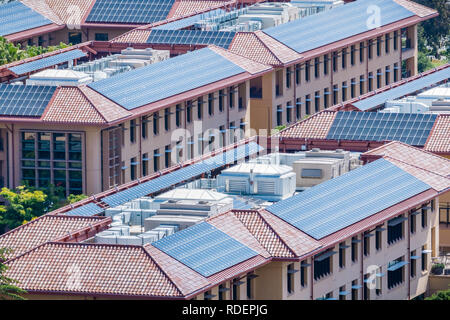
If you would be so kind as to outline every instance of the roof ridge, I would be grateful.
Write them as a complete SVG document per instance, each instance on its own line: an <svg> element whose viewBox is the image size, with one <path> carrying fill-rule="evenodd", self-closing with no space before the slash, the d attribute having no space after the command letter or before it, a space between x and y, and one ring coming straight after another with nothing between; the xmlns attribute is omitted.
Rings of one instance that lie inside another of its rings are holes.
<svg viewBox="0 0 450 320"><path fill-rule="evenodd" d="M81 88L83 87L83 86L77 86L76 88L78 89L83 96L90 104L92 107L103 120L107 123L109 122L105 117L98 109L92 101L85 93ZM87 87L88 86L84 86L86 89Z"/></svg>
<svg viewBox="0 0 450 320"><path fill-rule="evenodd" d="M267 45L260 37L259 34L263 32L261 30L257 30L259 31L251 32L256 38L263 46L265 48L266 48L275 59L276 60L281 64L283 64L283 63L277 56ZM257 32L260 31L262 32ZM277 42L279 42L278 40Z"/></svg>
<svg viewBox="0 0 450 320"><path fill-rule="evenodd" d="M340 111L332 110L325 109L310 115L306 118L300 120L296 122L281 130L273 135L271 136L274 137L275 137L281 134L289 129L293 128L301 124L318 116L323 113L336 113Z"/></svg>
<svg viewBox="0 0 450 320"><path fill-rule="evenodd" d="M449 176L445 176L441 174L430 170L423 167L420 167L414 164L406 162L400 159L387 155L382 157L385 158L389 158L407 165L418 169L423 170L429 173L437 175L450 181L450 173Z"/></svg>

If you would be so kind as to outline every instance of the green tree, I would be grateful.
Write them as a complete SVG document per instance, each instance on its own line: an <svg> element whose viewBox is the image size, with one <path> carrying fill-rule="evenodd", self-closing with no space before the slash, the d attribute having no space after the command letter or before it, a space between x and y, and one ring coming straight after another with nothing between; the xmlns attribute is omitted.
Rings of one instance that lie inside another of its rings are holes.
<svg viewBox="0 0 450 320"><path fill-rule="evenodd" d="M442 291L439 291L435 293L430 297L425 298L425 300L450 300L450 289Z"/></svg>
<svg viewBox="0 0 450 320"><path fill-rule="evenodd" d="M420 73L430 69L433 68L433 64L424 52L419 51L418 54L418 72Z"/></svg>
<svg viewBox="0 0 450 320"><path fill-rule="evenodd" d="M27 292L16 286L17 281L14 280L5 276L5 273L8 267L3 263L6 259L6 255L11 251L5 248L0 248L0 299L7 299L22 300L26 300L20 295Z"/></svg>
<svg viewBox="0 0 450 320"><path fill-rule="evenodd" d="M69 204L72 204L87 198L87 196L83 194L78 195L74 195L72 194L68 196L67 200Z"/></svg>
<svg viewBox="0 0 450 320"><path fill-rule="evenodd" d="M446 5L447 0L414 0L414 1L423 5L434 9L438 11L439 16L433 19L427 20L421 23L424 31L423 34L423 39L427 45L431 47L431 53L436 56L438 56L438 51L441 47L448 48L449 44L450 36L449 38L450 30L450 18L448 5ZM419 49L420 51L420 44ZM420 42L420 36L419 39Z"/></svg>

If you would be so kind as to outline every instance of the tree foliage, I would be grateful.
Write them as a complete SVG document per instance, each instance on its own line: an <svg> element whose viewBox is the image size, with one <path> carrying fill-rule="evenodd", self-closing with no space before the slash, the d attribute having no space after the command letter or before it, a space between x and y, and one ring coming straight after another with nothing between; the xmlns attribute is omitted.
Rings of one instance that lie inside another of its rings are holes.
<svg viewBox="0 0 450 320"><path fill-rule="evenodd" d="M439 291L435 293L430 297L425 298L425 300L446 300L446 301L450 300L450 289L442 291Z"/></svg>
<svg viewBox="0 0 450 320"><path fill-rule="evenodd" d="M23 48L20 43L16 45L10 42L6 39L4 37L0 37L0 65L7 64L12 62L39 55L49 52L68 47L69 45L62 43L56 46L50 46L46 47L38 46L27 46Z"/></svg>
<svg viewBox="0 0 450 320"><path fill-rule="evenodd" d="M0 248L0 299L4 299L25 300L21 295L27 292L16 286L17 282L14 280L5 276L5 273L8 267L2 262L6 260L6 256L11 250L4 248Z"/></svg>

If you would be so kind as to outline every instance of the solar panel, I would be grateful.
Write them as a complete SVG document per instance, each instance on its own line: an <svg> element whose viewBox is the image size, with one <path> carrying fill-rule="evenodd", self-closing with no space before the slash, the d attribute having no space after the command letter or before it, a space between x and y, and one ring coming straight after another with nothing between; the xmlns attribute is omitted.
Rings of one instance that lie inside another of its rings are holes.
<svg viewBox="0 0 450 320"><path fill-rule="evenodd" d="M192 26L198 22L204 19L220 15L226 12L225 10L221 9L218 9L214 10L203 13L182 19L181 19L168 23L155 27L151 30L177 30Z"/></svg>
<svg viewBox="0 0 450 320"><path fill-rule="evenodd" d="M89 203L87 204L82 206L64 213L63 212L64 215L75 216L93 216L101 213L105 210L93 203Z"/></svg>
<svg viewBox="0 0 450 320"><path fill-rule="evenodd" d="M152 245L204 276L208 277L237 264L256 256L256 252L208 223L203 222L178 232L153 243Z"/></svg>
<svg viewBox="0 0 450 320"><path fill-rule="evenodd" d="M128 72L89 84L88 86L120 105L129 110L203 86L245 72L245 70L208 48L204 48Z"/></svg>
<svg viewBox="0 0 450 320"><path fill-rule="evenodd" d="M119 23L146 24L162 21L166 19L175 1L176 0L96 0L94 5L85 22Z"/></svg>
<svg viewBox="0 0 450 320"><path fill-rule="evenodd" d="M450 68L444 69L425 76L389 90L385 91L351 104L360 110L365 111L376 107L384 104L388 100L396 99L413 93L422 89L430 86L450 78Z"/></svg>
<svg viewBox="0 0 450 320"><path fill-rule="evenodd" d="M76 49L71 51L66 52L45 58L44 58L27 63L25 63L8 69L18 75L22 75L30 72L42 69L62 63L66 62L86 56L86 53L80 50Z"/></svg>
<svg viewBox="0 0 450 320"><path fill-rule="evenodd" d="M415 14L392 0L366 0L352 2L320 13L309 16L284 24L264 30L265 33L300 53L308 51L370 30L379 27L413 16ZM371 23L375 14L380 14L380 24Z"/></svg>
<svg viewBox="0 0 450 320"><path fill-rule="evenodd" d="M397 113L356 112L337 112L335 119L327 135L327 139L332 140L374 141L398 141L417 146L423 146L425 143L437 118L437 114L419 114Z"/></svg>
<svg viewBox="0 0 450 320"><path fill-rule="evenodd" d="M11 116L35 116L37 117L42 115L46 107L50 101L57 87L49 86L36 86L14 85L0 84L0 115Z"/></svg>
<svg viewBox="0 0 450 320"><path fill-rule="evenodd" d="M206 160L180 169L136 186L101 199L111 207L114 207L123 204L132 200L137 199L170 187L182 182L196 177L202 174L232 163L236 161L257 153L264 149L255 142L251 142L245 145L210 158Z"/></svg>
<svg viewBox="0 0 450 320"><path fill-rule="evenodd" d="M3 36L12 34L46 25L52 24L53 22L36 12L20 2L16 0L16 2L7 3L0 6L0 35Z"/></svg>
<svg viewBox="0 0 450 320"><path fill-rule="evenodd" d="M230 45L236 33L237 32L231 31L214 31L192 30L163 30L154 28L151 32L148 39L147 38L147 43L156 44L172 44L195 45L216 45L221 47L228 48Z"/></svg>
<svg viewBox="0 0 450 320"><path fill-rule="evenodd" d="M266 208L267 210L316 239L320 239L355 223L431 188L431 187L384 159L380 159L336 178L327 181L289 198Z"/></svg>

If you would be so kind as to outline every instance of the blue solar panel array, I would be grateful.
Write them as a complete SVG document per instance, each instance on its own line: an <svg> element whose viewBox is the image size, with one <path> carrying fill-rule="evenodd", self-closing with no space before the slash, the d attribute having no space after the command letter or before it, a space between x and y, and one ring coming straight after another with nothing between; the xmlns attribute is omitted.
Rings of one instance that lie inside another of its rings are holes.
<svg viewBox="0 0 450 320"><path fill-rule="evenodd" d="M336 178L327 181L289 198L266 208L267 210L316 239L320 239L364 219L389 207L425 191L431 187L384 159L380 159Z"/></svg>
<svg viewBox="0 0 450 320"><path fill-rule="evenodd" d="M106 79L89 84L89 87L129 110L203 86L218 81L240 74L246 71L207 47L190 53L185 54L160 62Z"/></svg>
<svg viewBox="0 0 450 320"><path fill-rule="evenodd" d="M341 6L313 15L271 28L264 30L265 33L300 53L308 51L370 30L379 27L413 16L413 13L391 0L366 0L362 1L357 1ZM375 15L380 14L380 23L378 24L372 20Z"/></svg>
<svg viewBox="0 0 450 320"><path fill-rule="evenodd" d="M51 99L57 87L49 86L36 86L14 85L0 84L0 115L13 116L41 116Z"/></svg>
<svg viewBox="0 0 450 320"><path fill-rule="evenodd" d="M230 267L254 257L259 254L253 250L206 222L195 225L153 243L152 245L204 276L208 277Z"/></svg>
<svg viewBox="0 0 450 320"><path fill-rule="evenodd" d="M169 44L192 45L214 45L225 48L229 47L236 33L233 31L213 31L191 30L165 30L153 29L150 34L147 43L156 44Z"/></svg>
<svg viewBox="0 0 450 320"><path fill-rule="evenodd" d="M101 213L105 210L93 203L89 203L87 204L82 206L64 213L63 212L64 215L75 216L93 216Z"/></svg>
<svg viewBox="0 0 450 320"><path fill-rule="evenodd" d="M204 19L220 15L226 12L225 10L221 9L217 9L215 10L214 10L203 13L182 19L181 19L168 23L155 27L151 30L157 30L159 29L164 30L177 30L192 26L196 23Z"/></svg>
<svg viewBox="0 0 450 320"><path fill-rule="evenodd" d="M437 118L437 114L418 114L396 113L357 112L356 112L338 112L328 133L327 139L334 140L371 141L399 141L410 145L419 146L425 145L425 143Z"/></svg>
<svg viewBox="0 0 450 320"><path fill-rule="evenodd" d="M202 174L232 163L236 161L257 153L264 149L254 142L250 142L250 143L226 152L203 161L180 169L136 186L114 194L104 198L101 200L111 207L117 206L127 202L159 191L170 187L179 183L196 177Z"/></svg>
<svg viewBox="0 0 450 320"><path fill-rule="evenodd" d="M146 24L162 21L166 19L175 1L176 0L96 0L96 1L85 22L117 23Z"/></svg>
<svg viewBox="0 0 450 320"><path fill-rule="evenodd" d="M373 96L369 97L357 102L353 103L353 105L360 110L365 111L376 107L384 104L388 100L396 99L413 93L420 90L433 85L442 81L450 79L450 68L447 68L423 77L394 88L377 94Z"/></svg>
<svg viewBox="0 0 450 320"><path fill-rule="evenodd" d="M47 25L54 23L53 22L36 12L20 2L16 0L16 2L7 3L0 6L0 36L4 36L31 29Z"/></svg>
<svg viewBox="0 0 450 320"><path fill-rule="evenodd" d="M46 68L62 63L66 62L86 56L86 53L80 50L76 49L71 51L66 52L45 58L44 58L27 63L22 64L8 69L18 75L22 75L30 72Z"/></svg>

